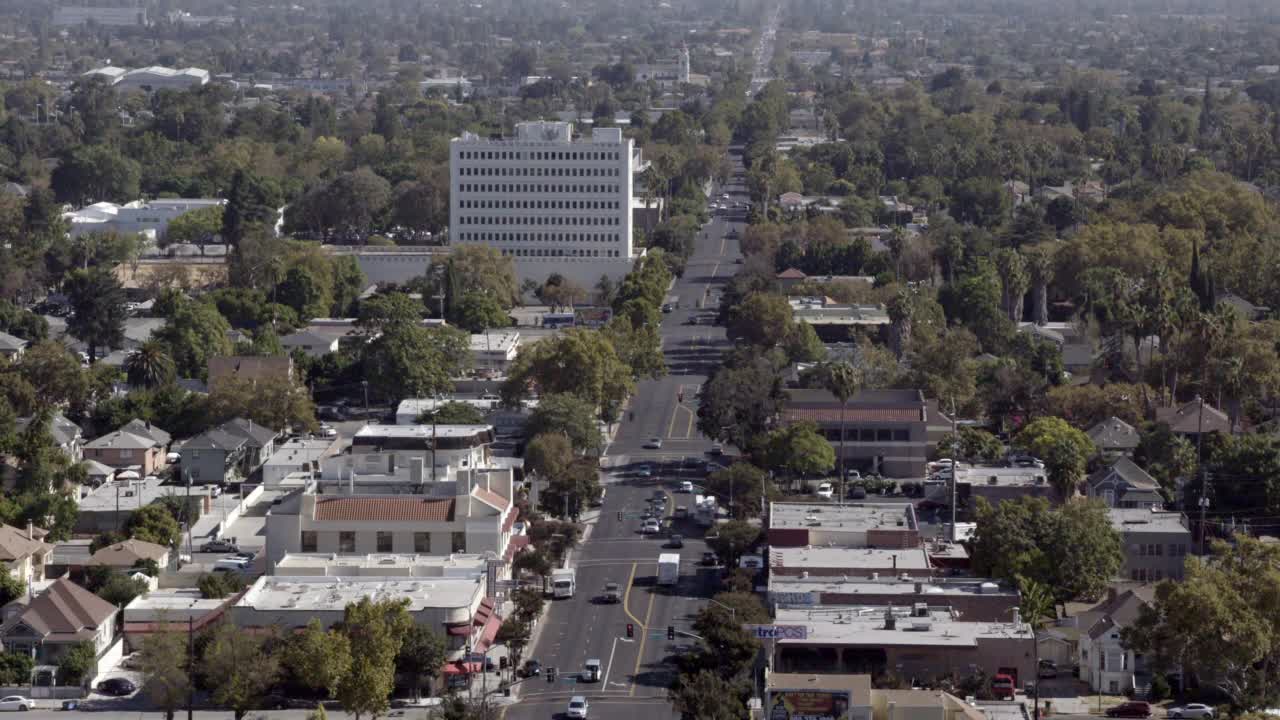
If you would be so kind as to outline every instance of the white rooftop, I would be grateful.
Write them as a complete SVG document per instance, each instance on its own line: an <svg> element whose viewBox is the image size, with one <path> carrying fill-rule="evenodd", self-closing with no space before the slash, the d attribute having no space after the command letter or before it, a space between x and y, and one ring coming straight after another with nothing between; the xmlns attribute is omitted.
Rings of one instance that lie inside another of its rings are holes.
<svg viewBox="0 0 1280 720"><path fill-rule="evenodd" d="M861 531L877 529L900 529L904 531L916 529L912 505L900 503L854 503L842 505L824 502L804 503L792 503L776 502L771 504L770 528L805 528L831 530Z"/></svg>
<svg viewBox="0 0 1280 720"><path fill-rule="evenodd" d="M807 592L874 595L901 595L905 596L924 595L948 596L993 595L1018 596L1018 592L1014 589L989 579L979 578L924 580L903 581L896 577L885 577L875 580L864 577L853 577L845 579L837 577L819 577L801 578L775 575L770 577L768 585L769 593L803 593Z"/></svg>
<svg viewBox="0 0 1280 720"><path fill-rule="evenodd" d="M860 571L865 577L870 572L911 571L928 570L931 566L923 548L898 549L872 548L810 547L774 547L769 549L769 566L773 569L783 569L804 571L815 570L848 569L850 577Z"/></svg>
<svg viewBox="0 0 1280 720"><path fill-rule="evenodd" d="M293 438L279 445L277 451L266 461L267 465L300 465L305 462L310 462L318 460L328 454L335 444L335 438Z"/></svg>
<svg viewBox="0 0 1280 720"><path fill-rule="evenodd" d="M152 612L169 611L187 611L194 610L208 612L215 610L224 603L226 599L204 599L198 589L172 589L170 590L154 590L134 598L125 608L126 620L130 611L148 611Z"/></svg>
<svg viewBox="0 0 1280 720"><path fill-rule="evenodd" d="M1140 508L1129 509L1113 508L1108 513L1113 528L1119 532L1125 533L1146 532L1171 533L1189 532L1181 513Z"/></svg>
<svg viewBox="0 0 1280 720"><path fill-rule="evenodd" d="M404 576L472 579L483 575L486 569L488 557L480 554L457 554L442 556L402 554L341 555L325 553L289 553L275 563L275 574L290 576L337 576L341 577L360 576Z"/></svg>
<svg viewBox="0 0 1280 720"><path fill-rule="evenodd" d="M470 335L470 346L472 352L510 353L519 343L520 333L516 331L502 331L492 332L487 333L475 334Z"/></svg>
<svg viewBox="0 0 1280 720"><path fill-rule="evenodd" d="M276 575L260 577L234 606L263 611L343 611L347 605L367 597L375 601L390 600L408 600L408 612L416 612L429 608L456 608L470 606L478 593L483 592L484 578L469 579L457 578L409 579L401 577L309 577Z"/></svg>
<svg viewBox="0 0 1280 720"><path fill-rule="evenodd" d="M493 432L492 425L440 425L424 424L401 425L369 424L363 427L354 435L355 442L366 439L388 438L429 440L434 437L468 438L486 432Z"/></svg>
<svg viewBox="0 0 1280 720"><path fill-rule="evenodd" d="M925 617L913 617L910 607L892 608L895 629L885 629L885 607L827 606L822 608L804 609L778 608L774 622L779 625L804 625L808 627L808 638L804 640L780 640L780 644L825 645L952 647L975 647L979 639L1034 639L1034 632L1026 623L1001 622L970 622L955 619L949 611L931 608Z"/></svg>

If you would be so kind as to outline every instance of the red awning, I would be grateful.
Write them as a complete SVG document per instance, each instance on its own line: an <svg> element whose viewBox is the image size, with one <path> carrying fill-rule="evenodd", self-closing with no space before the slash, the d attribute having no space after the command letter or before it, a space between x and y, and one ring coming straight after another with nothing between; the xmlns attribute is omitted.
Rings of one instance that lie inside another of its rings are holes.
<svg viewBox="0 0 1280 720"><path fill-rule="evenodd" d="M472 630L472 626L468 624L469 625L459 625L449 626L447 629L447 634L451 636L457 636L470 637Z"/></svg>
<svg viewBox="0 0 1280 720"><path fill-rule="evenodd" d="M514 558L515 554L530 544L530 538L524 534L510 538L504 556L505 561L509 562Z"/></svg>
<svg viewBox="0 0 1280 720"><path fill-rule="evenodd" d="M502 528L504 532L510 531L519 517L519 508L514 506L510 510L506 519L505 520Z"/></svg>
<svg viewBox="0 0 1280 720"><path fill-rule="evenodd" d="M473 625L480 626L486 624L489 619L493 614L496 603L495 600L489 597L482 598L482 600L473 619Z"/></svg>
<svg viewBox="0 0 1280 720"><path fill-rule="evenodd" d="M450 675L471 674L475 674L483 672L483 667L481 662L463 662L459 661L446 663L442 670L443 674Z"/></svg>
<svg viewBox="0 0 1280 720"><path fill-rule="evenodd" d="M479 640L473 648L473 652L483 653L492 645L502 621L498 616L494 615L489 618L482 632Z"/></svg>

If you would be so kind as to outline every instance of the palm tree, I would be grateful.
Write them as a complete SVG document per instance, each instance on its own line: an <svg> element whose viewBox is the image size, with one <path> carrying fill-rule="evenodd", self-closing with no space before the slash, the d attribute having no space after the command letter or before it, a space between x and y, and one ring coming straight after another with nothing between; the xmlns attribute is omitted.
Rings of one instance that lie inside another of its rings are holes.
<svg viewBox="0 0 1280 720"><path fill-rule="evenodd" d="M845 471L845 417L848 400L858 391L861 385L861 380L856 369L850 363L842 361L829 366L825 378L827 387L841 402L840 433L839 445L837 446L839 475L840 495L841 501L845 497L844 484L846 476Z"/></svg>
<svg viewBox="0 0 1280 720"><path fill-rule="evenodd" d="M128 355L124 362L124 369L130 384L137 386L154 387L161 385L173 378L175 371L175 363L161 343L149 340Z"/></svg>

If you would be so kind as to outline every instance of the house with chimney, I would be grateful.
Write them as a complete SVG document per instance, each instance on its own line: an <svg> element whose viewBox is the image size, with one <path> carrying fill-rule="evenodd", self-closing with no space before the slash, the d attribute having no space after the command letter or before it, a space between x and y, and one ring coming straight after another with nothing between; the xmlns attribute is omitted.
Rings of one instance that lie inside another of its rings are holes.
<svg viewBox="0 0 1280 720"><path fill-rule="evenodd" d="M29 587L34 582L44 581L45 569L53 549L52 545L44 542L47 532L28 523L24 529L4 524L0 526L0 559L5 565L11 577L19 580Z"/></svg>

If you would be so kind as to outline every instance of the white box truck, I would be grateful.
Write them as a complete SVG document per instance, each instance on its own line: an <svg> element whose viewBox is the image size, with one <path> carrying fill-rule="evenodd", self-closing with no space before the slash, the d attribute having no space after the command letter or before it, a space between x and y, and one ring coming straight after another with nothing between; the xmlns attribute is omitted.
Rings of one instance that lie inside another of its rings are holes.
<svg viewBox="0 0 1280 720"><path fill-rule="evenodd" d="M679 554L675 553L663 553L659 555L658 566L657 584L661 586L674 586L678 584L680 560Z"/></svg>
<svg viewBox="0 0 1280 720"><path fill-rule="evenodd" d="M552 571L551 577L552 593L553 597L557 599L564 598L571 598L575 594L576 588L576 575L574 569L558 569Z"/></svg>

